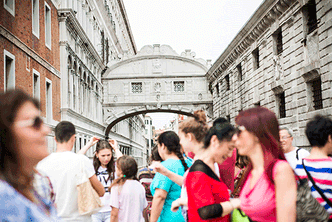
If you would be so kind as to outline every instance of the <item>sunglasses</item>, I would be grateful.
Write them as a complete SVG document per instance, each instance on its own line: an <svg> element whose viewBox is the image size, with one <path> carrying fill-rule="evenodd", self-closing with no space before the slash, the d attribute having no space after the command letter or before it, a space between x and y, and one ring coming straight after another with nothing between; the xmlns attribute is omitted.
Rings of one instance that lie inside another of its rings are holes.
<svg viewBox="0 0 332 222"><path fill-rule="evenodd" d="M18 121L14 123L16 126L21 127L32 127L37 130L39 130L41 127L43 123L43 121L41 117L39 116L34 117L36 118L26 120Z"/></svg>

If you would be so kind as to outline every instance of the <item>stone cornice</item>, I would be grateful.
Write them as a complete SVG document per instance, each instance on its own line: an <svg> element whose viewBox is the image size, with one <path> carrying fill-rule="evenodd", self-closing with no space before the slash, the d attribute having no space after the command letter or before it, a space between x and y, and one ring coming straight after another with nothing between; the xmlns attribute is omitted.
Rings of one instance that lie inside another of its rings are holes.
<svg viewBox="0 0 332 222"><path fill-rule="evenodd" d="M131 44L133 48L134 54L137 54L137 50L133 35L131 30L129 22L128 22L129 20L126 13L124 5L123 0L118 0L118 2L123 19L126 27L127 32L129 36Z"/></svg>
<svg viewBox="0 0 332 222"><path fill-rule="evenodd" d="M218 77L220 73L226 70L233 62L261 36L266 30L270 26L294 3L298 1L294 0L265 0L258 9L239 32L236 36L220 56L217 60L208 71L206 75L209 82L213 81Z"/></svg>
<svg viewBox="0 0 332 222"><path fill-rule="evenodd" d="M134 79L136 80L141 79L154 79L158 78L159 80L165 78L174 78L172 79L181 78L205 78L205 74L192 75L192 73L185 75L181 74L177 75L170 75L156 74L152 74L148 76L147 75L137 76L139 75L128 76L128 74L124 74L127 75L127 76L116 74L120 76L118 76L106 77L102 77L102 81L105 80L117 80Z"/></svg>
<svg viewBox="0 0 332 222"><path fill-rule="evenodd" d="M23 51L33 59L36 61L46 69L55 75L59 78L61 78L61 73L47 61L39 55L32 49L29 47L13 34L2 26L0 24L0 36L2 36L5 38L17 47Z"/></svg>
<svg viewBox="0 0 332 222"><path fill-rule="evenodd" d="M88 124L96 126L96 127L105 128L105 126L90 119L84 116L69 108L61 108L61 112L66 113L69 115L73 116Z"/></svg>
<svg viewBox="0 0 332 222"><path fill-rule="evenodd" d="M119 107L117 106L126 107L133 107L142 106L142 103L122 103L116 102L118 103L103 103L103 108L108 107ZM201 100L186 102L181 102L181 105L196 105L213 104L212 98L211 100ZM178 105L178 102L163 101L159 101L159 102L144 102L144 105L146 105L154 106L158 103L158 104L167 106L168 105Z"/></svg>
<svg viewBox="0 0 332 222"><path fill-rule="evenodd" d="M125 64L131 63L137 61L143 60L160 59L170 59L182 61L186 62L191 63L201 68L206 72L208 71L208 68L203 64L195 60L188 58L180 56L168 55L145 55L143 56L136 56L120 61L115 64L111 65L107 71L109 72ZM103 76L107 76L106 72Z"/></svg>
<svg viewBox="0 0 332 222"><path fill-rule="evenodd" d="M102 61L98 53L83 29L77 20L74 13L72 9L59 9L58 12L58 16L60 21L64 19L67 21L67 25L71 32L75 35L79 37L82 42L82 43L81 47L92 55L102 70L106 67L105 66Z"/></svg>

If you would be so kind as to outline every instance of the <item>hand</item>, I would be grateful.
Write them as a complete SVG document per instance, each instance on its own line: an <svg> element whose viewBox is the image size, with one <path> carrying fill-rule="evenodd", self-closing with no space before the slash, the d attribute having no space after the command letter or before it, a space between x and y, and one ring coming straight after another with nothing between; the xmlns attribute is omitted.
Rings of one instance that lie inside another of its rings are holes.
<svg viewBox="0 0 332 222"><path fill-rule="evenodd" d="M173 200L171 207L171 211L174 212L178 211L179 207L181 206L180 203L179 199L178 199L174 201Z"/></svg>
<svg viewBox="0 0 332 222"><path fill-rule="evenodd" d="M240 206L241 202L239 198L234 198L229 200L234 208L235 209L240 208Z"/></svg>
<svg viewBox="0 0 332 222"><path fill-rule="evenodd" d="M91 137L89 142L91 145L92 146L96 144L96 143L101 139L95 136L94 136L92 137Z"/></svg>
<svg viewBox="0 0 332 222"><path fill-rule="evenodd" d="M113 149L119 149L118 144L118 142L114 139L109 139L108 141L110 145Z"/></svg>
<svg viewBox="0 0 332 222"><path fill-rule="evenodd" d="M160 163L156 163L154 169L154 171L166 176L168 169L165 167Z"/></svg>

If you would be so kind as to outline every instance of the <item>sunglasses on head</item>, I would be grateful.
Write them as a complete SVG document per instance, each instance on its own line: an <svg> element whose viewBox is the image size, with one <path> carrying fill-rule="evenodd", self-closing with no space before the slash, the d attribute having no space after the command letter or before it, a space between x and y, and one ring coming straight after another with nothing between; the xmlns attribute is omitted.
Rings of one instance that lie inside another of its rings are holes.
<svg viewBox="0 0 332 222"><path fill-rule="evenodd" d="M237 126L236 129L236 134L238 135L242 134L240 133L244 131L247 129L243 126Z"/></svg>
<svg viewBox="0 0 332 222"><path fill-rule="evenodd" d="M31 119L19 121L15 122L14 124L19 127L32 127L37 130L39 130L40 129L42 124L43 124L43 121L41 117L39 116L37 116Z"/></svg>

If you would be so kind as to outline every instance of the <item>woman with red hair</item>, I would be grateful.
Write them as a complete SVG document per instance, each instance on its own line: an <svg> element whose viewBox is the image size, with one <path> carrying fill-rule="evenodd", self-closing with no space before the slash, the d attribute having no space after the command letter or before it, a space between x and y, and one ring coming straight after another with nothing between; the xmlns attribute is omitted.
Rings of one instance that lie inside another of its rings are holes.
<svg viewBox="0 0 332 222"><path fill-rule="evenodd" d="M263 107L256 107L240 112L235 121L238 126L238 133L233 137L236 146L240 155L247 156L250 161L245 177L243 187L240 195L241 205L241 209L254 221L271 221L286 222L295 221L296 217L296 182L292 169L285 159L280 145L278 120L273 112Z"/></svg>

